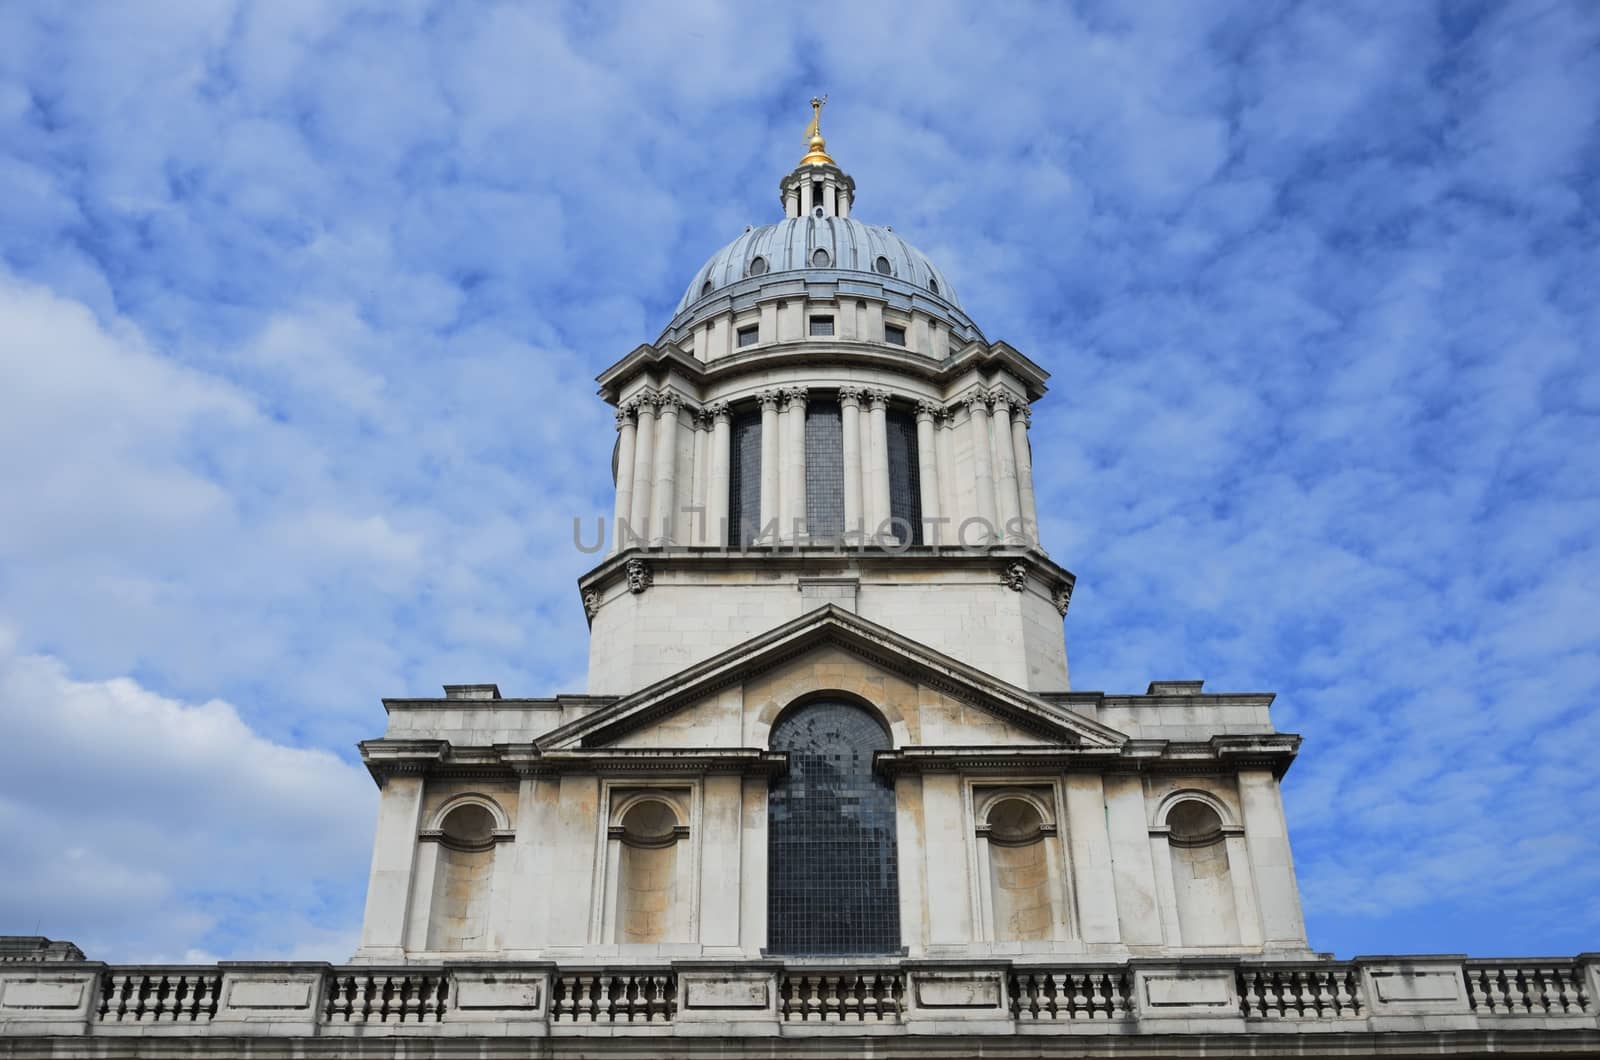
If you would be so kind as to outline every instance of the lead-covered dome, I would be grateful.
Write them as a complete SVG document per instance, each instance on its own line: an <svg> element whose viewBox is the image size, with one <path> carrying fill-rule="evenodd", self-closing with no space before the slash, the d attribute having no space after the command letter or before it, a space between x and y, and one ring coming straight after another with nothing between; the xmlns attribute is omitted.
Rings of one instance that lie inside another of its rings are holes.
<svg viewBox="0 0 1600 1060"><path fill-rule="evenodd" d="M866 224L850 217L820 216L813 214L752 228L717 252L698 270L675 311L675 316L700 300L741 281L769 275L806 271L859 272L895 279L926 292L958 309L961 305L947 279L928 257L888 228Z"/></svg>

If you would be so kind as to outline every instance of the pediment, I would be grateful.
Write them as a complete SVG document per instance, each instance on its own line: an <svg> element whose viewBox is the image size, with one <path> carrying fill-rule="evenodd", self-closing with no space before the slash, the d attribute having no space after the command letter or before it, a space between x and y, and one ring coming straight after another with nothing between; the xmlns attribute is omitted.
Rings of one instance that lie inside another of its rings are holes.
<svg viewBox="0 0 1600 1060"><path fill-rule="evenodd" d="M624 747L765 746L765 727L785 704L814 690L837 688L879 706L896 730L897 745L1020 744L1083 748L1120 748L1129 738L1123 733L1058 706L857 615L829 605L762 634L625 697L599 711L546 734L537 741L541 752ZM916 719L905 716L908 702L916 707Z"/></svg>

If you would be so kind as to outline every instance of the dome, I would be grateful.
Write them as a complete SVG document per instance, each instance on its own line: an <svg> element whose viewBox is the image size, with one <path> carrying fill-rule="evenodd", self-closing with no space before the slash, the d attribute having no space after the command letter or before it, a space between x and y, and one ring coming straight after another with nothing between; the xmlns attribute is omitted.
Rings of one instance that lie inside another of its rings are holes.
<svg viewBox="0 0 1600 1060"><path fill-rule="evenodd" d="M752 228L717 252L697 272L674 313L679 314L701 299L740 281L762 275L773 275L801 271L858 272L871 274L878 279L891 278L919 289L957 309L961 306L944 274L921 252L887 228L865 224L852 218L835 216L803 216Z"/></svg>

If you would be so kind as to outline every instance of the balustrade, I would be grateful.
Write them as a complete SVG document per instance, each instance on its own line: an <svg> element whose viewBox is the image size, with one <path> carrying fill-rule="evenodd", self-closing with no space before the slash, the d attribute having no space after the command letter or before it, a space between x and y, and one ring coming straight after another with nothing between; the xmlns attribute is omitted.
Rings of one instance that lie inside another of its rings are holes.
<svg viewBox="0 0 1600 1060"><path fill-rule="evenodd" d="M905 989L904 977L899 971L870 971L865 973L847 972L786 973L780 977L778 996L780 1018L785 1021L851 1022L877 1022L900 1019Z"/></svg>
<svg viewBox="0 0 1600 1060"><path fill-rule="evenodd" d="M1018 1020L1066 1020L1127 1019L1133 1016L1130 976L1125 967L1077 969L1028 969L1015 971L1008 978L1011 1014Z"/></svg>
<svg viewBox="0 0 1600 1060"><path fill-rule="evenodd" d="M220 971L191 969L173 970L137 969L124 971L108 970L100 976L100 999L96 1014L99 1021L112 1023L179 1022L195 1023L209 1021L217 1011L222 976Z"/></svg>
<svg viewBox="0 0 1600 1060"><path fill-rule="evenodd" d="M1329 964L1310 967L1272 965L1241 968L1237 974L1237 985L1243 1016L1256 1019L1305 1019L1352 1018L1361 1016L1365 1010L1359 971L1354 964Z"/></svg>
<svg viewBox="0 0 1600 1060"><path fill-rule="evenodd" d="M1581 1015L1590 1013L1592 1000L1585 991L1583 967L1571 962L1511 963L1497 961L1469 960L1464 969L1468 1000L1473 1011L1480 1015Z"/></svg>
<svg viewBox="0 0 1600 1060"><path fill-rule="evenodd" d="M564 973L556 976L551 987L551 1020L585 1023L643 1022L669 1022L677 1012L677 977L666 970L637 973Z"/></svg>
<svg viewBox="0 0 1600 1060"><path fill-rule="evenodd" d="M444 972L418 969L392 972L335 973L328 977L324 993L323 1016L327 1023L438 1023L444 1018L450 991L449 976Z"/></svg>

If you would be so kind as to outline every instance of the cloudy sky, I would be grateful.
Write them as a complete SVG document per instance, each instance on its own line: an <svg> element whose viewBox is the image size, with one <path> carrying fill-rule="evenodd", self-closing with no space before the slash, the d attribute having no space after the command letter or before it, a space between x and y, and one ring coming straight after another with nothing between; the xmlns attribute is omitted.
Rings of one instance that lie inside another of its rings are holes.
<svg viewBox="0 0 1600 1060"><path fill-rule="evenodd" d="M1205 678L1212 690L1277 690L1276 723L1307 738L1285 790L1313 945L1336 952L1570 953L1600 948L1600 369L1600 220L1600 5L1585 2L978 4L605 5L581 7L456 2L22 3L0 5L0 844L0 931L70 938L107 960L347 956L355 947L376 798L352 745L382 730L381 695L436 694L440 683L496 681L510 695L582 690L586 647L570 515L609 509L610 412L592 395L594 374L661 329L700 262L747 225L777 218L776 180L798 160L809 96L826 90L829 148L859 183L858 217L891 225L938 261L987 335L1012 342L1055 375L1033 426L1045 543L1080 579L1067 631L1076 688L1137 692L1151 679Z"/></svg>

